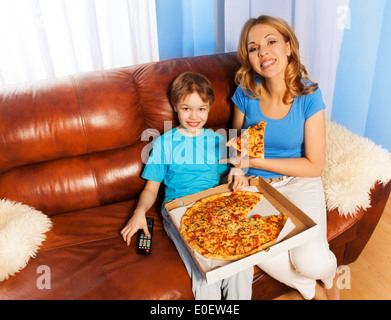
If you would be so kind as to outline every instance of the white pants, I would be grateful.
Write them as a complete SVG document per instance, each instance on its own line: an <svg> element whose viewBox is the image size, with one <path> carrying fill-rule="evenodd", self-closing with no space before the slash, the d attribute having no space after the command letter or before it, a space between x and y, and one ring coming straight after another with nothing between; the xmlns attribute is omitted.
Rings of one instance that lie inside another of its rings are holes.
<svg viewBox="0 0 391 320"><path fill-rule="evenodd" d="M167 234L174 243L181 258L184 263L192 282L192 291L196 300L219 300L223 299L228 300L250 300L252 295L252 285L254 268L252 267L242 271L230 277L211 284L206 282L192 258L177 229L176 228L169 217L165 208L163 208L162 211L164 228Z"/></svg>
<svg viewBox="0 0 391 320"><path fill-rule="evenodd" d="M315 294L315 288L316 280L321 280L327 289L332 287L334 277L336 272L337 264L335 256L329 249L327 238L327 216L324 195L323 186L321 178L310 178L288 177L281 181L272 183L273 187L275 188L317 223L320 227L321 232L318 237L309 243L296 248L260 263L258 267L275 279L299 291L305 299L312 299Z"/></svg>

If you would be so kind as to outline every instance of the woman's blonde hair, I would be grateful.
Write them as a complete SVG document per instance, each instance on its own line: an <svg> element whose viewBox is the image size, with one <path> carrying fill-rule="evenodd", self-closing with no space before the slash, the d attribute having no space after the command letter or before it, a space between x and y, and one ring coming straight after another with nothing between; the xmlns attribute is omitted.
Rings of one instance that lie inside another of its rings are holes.
<svg viewBox="0 0 391 320"><path fill-rule="evenodd" d="M242 29L239 42L238 53L238 57L242 67L237 71L235 80L238 85L241 84L243 89L248 97L260 99L261 97L261 89L254 80L255 72L250 63L248 56L247 42L250 29L254 26L260 24L268 25L274 27L282 36L285 42L290 42L291 54L288 58L288 64L285 71L285 82L287 90L282 101L286 104L292 103L294 97L301 95L307 95L317 90L318 84L310 81L305 66L301 64L299 53L299 43L292 29L284 20L264 15L262 16L248 20ZM304 79L309 81L301 81Z"/></svg>

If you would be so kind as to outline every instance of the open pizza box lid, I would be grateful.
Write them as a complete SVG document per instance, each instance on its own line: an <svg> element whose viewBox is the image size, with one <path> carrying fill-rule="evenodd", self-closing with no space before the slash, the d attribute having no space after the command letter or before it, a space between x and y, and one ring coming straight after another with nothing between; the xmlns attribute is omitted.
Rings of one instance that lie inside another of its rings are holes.
<svg viewBox="0 0 391 320"><path fill-rule="evenodd" d="M264 250L236 261L222 261L205 258L185 243L201 273L209 284L231 276L247 268L252 267L260 263L264 260L309 242L317 236L319 231L319 226L309 217L261 177L250 180L250 186L244 189L248 191L260 192L264 194L263 198L253 209L248 216L252 216L258 214L265 216L283 213L287 215L288 219L276 242L272 245ZM194 202L214 194L232 191L227 184L226 184L191 195L173 200L165 204L168 213L178 231L180 230L181 218L186 211Z"/></svg>

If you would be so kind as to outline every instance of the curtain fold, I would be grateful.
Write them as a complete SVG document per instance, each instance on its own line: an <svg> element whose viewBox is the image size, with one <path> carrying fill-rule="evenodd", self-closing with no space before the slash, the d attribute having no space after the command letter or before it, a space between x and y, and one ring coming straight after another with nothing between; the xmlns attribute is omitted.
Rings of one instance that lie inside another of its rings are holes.
<svg viewBox="0 0 391 320"><path fill-rule="evenodd" d="M159 45L159 54L161 60L184 57L211 54L215 53L215 16L216 18L215 3L213 0L156 0L156 6L157 22Z"/></svg>
<svg viewBox="0 0 391 320"><path fill-rule="evenodd" d="M1 0L0 5L0 39L2 46L0 53L0 84L25 82L33 80L56 77L86 71L118 67L159 60L155 0L21 0L5 1Z"/></svg>

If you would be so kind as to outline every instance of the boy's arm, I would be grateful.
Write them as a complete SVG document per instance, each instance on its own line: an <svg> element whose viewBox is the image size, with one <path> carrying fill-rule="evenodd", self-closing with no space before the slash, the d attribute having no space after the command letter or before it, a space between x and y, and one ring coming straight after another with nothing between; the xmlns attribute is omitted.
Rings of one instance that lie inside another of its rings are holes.
<svg viewBox="0 0 391 320"><path fill-rule="evenodd" d="M158 194L159 188L161 183L159 182L148 180L143 190L140 195L139 201L133 215L121 232L122 237L129 247L131 241L131 237L140 229L143 229L144 232L149 238L150 234L147 227L146 218L146 213L152 206L156 200Z"/></svg>

